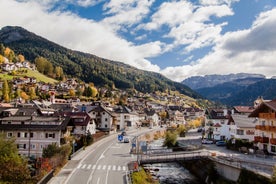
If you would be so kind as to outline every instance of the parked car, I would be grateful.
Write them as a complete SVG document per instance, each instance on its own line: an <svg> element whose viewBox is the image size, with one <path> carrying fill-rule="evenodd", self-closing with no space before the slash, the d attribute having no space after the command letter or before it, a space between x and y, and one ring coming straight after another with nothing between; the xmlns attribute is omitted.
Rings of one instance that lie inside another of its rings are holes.
<svg viewBox="0 0 276 184"><path fill-rule="evenodd" d="M126 132L124 130L121 134L121 135L126 136Z"/></svg>
<svg viewBox="0 0 276 184"><path fill-rule="evenodd" d="M124 138L124 143L129 143L130 142L129 138Z"/></svg>
<svg viewBox="0 0 276 184"><path fill-rule="evenodd" d="M202 142L202 144L213 144L213 141L208 139L203 139Z"/></svg>
<svg viewBox="0 0 276 184"><path fill-rule="evenodd" d="M225 146L226 144L226 142L224 141L217 141L216 144L218 146Z"/></svg>

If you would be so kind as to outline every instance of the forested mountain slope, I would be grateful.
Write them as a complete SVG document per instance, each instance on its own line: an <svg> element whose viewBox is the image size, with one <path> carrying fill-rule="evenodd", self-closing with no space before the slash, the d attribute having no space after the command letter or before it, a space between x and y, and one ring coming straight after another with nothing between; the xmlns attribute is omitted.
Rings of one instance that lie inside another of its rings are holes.
<svg viewBox="0 0 276 184"><path fill-rule="evenodd" d="M23 54L27 60L33 62L38 57L44 57L55 66L61 66L66 74L77 78L87 83L92 82L97 86L107 86L111 87L114 86L120 89L126 89L133 88L143 93L157 91L176 90L185 95L195 98L200 98L200 95L185 85L171 80L158 73L140 70L134 67L118 62L98 57L94 55L86 53L71 50L54 43L20 27L7 26L0 30L0 42L14 50L18 54Z"/></svg>

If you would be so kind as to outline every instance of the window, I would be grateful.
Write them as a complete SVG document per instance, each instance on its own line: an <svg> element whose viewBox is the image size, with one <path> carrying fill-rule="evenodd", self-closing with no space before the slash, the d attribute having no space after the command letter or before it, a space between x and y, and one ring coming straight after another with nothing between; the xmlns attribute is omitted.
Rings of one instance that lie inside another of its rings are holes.
<svg viewBox="0 0 276 184"><path fill-rule="evenodd" d="M21 133L19 131L17 134L17 137L20 137Z"/></svg>
<svg viewBox="0 0 276 184"><path fill-rule="evenodd" d="M35 149L36 147L36 145L35 144L31 144L30 148L31 146L31 149Z"/></svg>
<svg viewBox="0 0 276 184"><path fill-rule="evenodd" d="M26 144L18 144L17 147L19 149L26 149Z"/></svg>
<svg viewBox="0 0 276 184"><path fill-rule="evenodd" d="M276 146L271 146L271 152L274 152L275 154L276 150Z"/></svg>
<svg viewBox="0 0 276 184"><path fill-rule="evenodd" d="M45 136L46 138L51 137L51 138L55 138L55 133L46 133Z"/></svg>
<svg viewBox="0 0 276 184"><path fill-rule="evenodd" d="M10 138L14 135L13 134L12 132L8 132L7 135L8 138Z"/></svg>
<svg viewBox="0 0 276 184"><path fill-rule="evenodd" d="M28 137L28 133L25 132L24 135L25 138Z"/></svg>
<svg viewBox="0 0 276 184"><path fill-rule="evenodd" d="M22 120L21 125L24 125L26 123L23 121Z"/></svg>
<svg viewBox="0 0 276 184"><path fill-rule="evenodd" d="M237 130L237 135L244 135L244 130Z"/></svg>
<svg viewBox="0 0 276 184"><path fill-rule="evenodd" d="M105 123L105 128L107 128L107 125Z"/></svg>
<svg viewBox="0 0 276 184"><path fill-rule="evenodd" d="M74 122L77 122L75 123L79 122L79 123L84 121L85 120L81 118L78 118L74 119Z"/></svg>
<svg viewBox="0 0 276 184"><path fill-rule="evenodd" d="M30 135L31 138L33 138L33 132L31 132Z"/></svg>
<svg viewBox="0 0 276 184"><path fill-rule="evenodd" d="M105 119L106 123L108 120L106 117Z"/></svg>

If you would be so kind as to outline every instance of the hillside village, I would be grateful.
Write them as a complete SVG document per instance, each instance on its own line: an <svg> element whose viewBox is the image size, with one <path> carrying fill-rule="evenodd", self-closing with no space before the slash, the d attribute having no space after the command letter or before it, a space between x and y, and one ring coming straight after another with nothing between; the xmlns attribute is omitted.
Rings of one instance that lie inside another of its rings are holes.
<svg viewBox="0 0 276 184"><path fill-rule="evenodd" d="M40 99L37 95L34 99L28 98L24 99L19 95L8 103L3 98L0 104L1 123L0 129L6 132L8 137L16 136L18 144L19 152L23 155L36 157L41 157L43 148L50 144L55 143L59 144L67 143L66 138L72 136L95 135L101 132L108 133L121 131L129 129L134 129L140 126L150 127L161 126L176 126L180 124L185 124L192 120L205 118L202 122L203 130L203 137L208 139L221 140L239 139L254 143L255 148L262 150L266 150L271 153L276 153L273 129L275 122L275 113L274 101L265 100L260 97L254 102L254 106L235 106L231 108L222 108L200 107L190 100L177 95L161 94L144 94L136 92L131 96L125 92L116 90L111 91L111 94L120 98L124 97L124 103L121 101L114 102L111 98L95 98L84 101L78 98L74 95L70 95L70 89L75 94L76 89L87 84L80 83L75 79L67 79L54 84L42 82L38 82L35 77L15 77L8 82L12 85L12 90L22 89L24 85L35 87L37 91L47 94L45 99ZM9 62L8 57L2 56L1 73L15 73L23 69L36 70L36 66L27 61L23 60L16 62ZM0 90L3 91L4 80L0 80ZM67 98L56 98L56 96L63 97L67 94ZM41 143L41 139L44 140L42 145L37 143Z"/></svg>
<svg viewBox="0 0 276 184"><path fill-rule="evenodd" d="M219 140L231 140L232 145L237 140L242 140L253 144L253 148L260 150L264 153L275 154L276 150L276 119L275 115L276 107L276 100L265 100L260 97L250 106L236 106L228 108L217 108L200 106L197 102L187 97L170 93L165 94L159 93L145 94L137 92L129 92L117 90L99 89L95 92L91 92L91 98L78 98L76 94L79 87L85 88L88 84L81 83L77 80L72 78L53 84L43 82L39 82L33 77L16 77L8 81L9 85L14 92L18 89L25 89L27 97L22 96L22 94L12 98L5 99L4 94L5 80L1 80L0 87L2 98L0 105L0 131L8 138L15 137L18 150L20 155L37 159L42 157L43 150L53 143L59 146L66 144L72 144L73 151L86 145L85 140L91 139L95 140L100 137L108 134L130 130L135 130L140 127L144 127L153 128L162 126L171 127L176 127L182 125L186 125L193 121L198 121L197 126L202 126L202 138L218 141ZM35 70L36 66L26 61L15 63L10 62L6 57L1 65L1 72L9 74L24 69ZM33 87L37 93L32 95L26 86ZM38 94L45 94L42 99Z"/></svg>

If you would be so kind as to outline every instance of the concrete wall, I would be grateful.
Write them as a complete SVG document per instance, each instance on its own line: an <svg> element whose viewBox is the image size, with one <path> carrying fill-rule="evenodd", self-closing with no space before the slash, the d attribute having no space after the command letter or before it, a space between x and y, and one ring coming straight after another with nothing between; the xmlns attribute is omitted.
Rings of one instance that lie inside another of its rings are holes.
<svg viewBox="0 0 276 184"><path fill-rule="evenodd" d="M238 168L233 167L226 165L216 162L215 161L216 169L220 175L224 177L229 180L236 182L238 180L241 170Z"/></svg>

